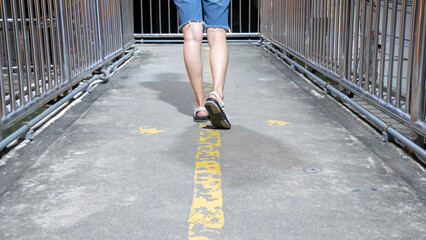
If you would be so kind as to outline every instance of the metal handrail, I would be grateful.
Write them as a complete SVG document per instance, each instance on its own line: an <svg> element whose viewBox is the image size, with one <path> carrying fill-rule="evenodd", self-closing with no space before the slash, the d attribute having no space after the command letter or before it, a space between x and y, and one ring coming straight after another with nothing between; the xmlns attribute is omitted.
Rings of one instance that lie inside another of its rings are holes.
<svg viewBox="0 0 426 240"><path fill-rule="evenodd" d="M96 70L101 68L125 52L134 42L133 33L133 1L117 0L102 1L98 0L85 0L81 1L61 0L31 1L17 0L15 1L1 1L0 14L0 53L0 97L1 101L0 114L1 119L0 130L0 140L4 131L47 102L61 94L65 93L78 83L89 76Z"/></svg>
<svg viewBox="0 0 426 240"><path fill-rule="evenodd" d="M425 148L426 126L425 67L426 29L426 5L424 1L416 0L389 1L383 0L372 1L368 0L353 1L349 0L322 0L318 1L300 0L261 0L260 8L261 16L261 35L263 39L271 42L283 51L303 62L310 68L317 70L340 85L340 90L347 90L361 97L372 105L382 110L392 117L407 125L410 129L410 138L421 148Z"/></svg>

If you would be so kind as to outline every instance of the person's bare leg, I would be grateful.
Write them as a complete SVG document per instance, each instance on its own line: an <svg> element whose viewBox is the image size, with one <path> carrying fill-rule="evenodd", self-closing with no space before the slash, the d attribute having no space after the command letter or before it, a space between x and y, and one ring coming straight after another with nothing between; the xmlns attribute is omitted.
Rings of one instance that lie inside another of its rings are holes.
<svg viewBox="0 0 426 240"><path fill-rule="evenodd" d="M212 72L214 89L219 95L223 100L224 94L224 87L229 56L228 51L226 39L226 33L225 29L219 28L211 27L207 29L207 35L210 48L210 64ZM213 94L208 97L216 98Z"/></svg>
<svg viewBox="0 0 426 240"><path fill-rule="evenodd" d="M205 101L204 97L203 82L203 71L202 66L201 47L203 36L203 25L199 22L191 22L182 27L184 38L183 52L185 65L189 79L195 94L196 100L196 107L204 107ZM201 111L197 113L197 116L207 116L208 112Z"/></svg>

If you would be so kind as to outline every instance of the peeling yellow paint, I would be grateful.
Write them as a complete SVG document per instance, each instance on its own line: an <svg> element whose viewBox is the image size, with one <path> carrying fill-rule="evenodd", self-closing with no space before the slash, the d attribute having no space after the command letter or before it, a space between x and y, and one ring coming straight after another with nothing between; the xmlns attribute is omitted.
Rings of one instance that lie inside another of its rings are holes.
<svg viewBox="0 0 426 240"><path fill-rule="evenodd" d="M141 134L155 134L165 132L168 130L157 130L157 128L156 127L148 126L142 126L144 127L139 127L141 128L137 131Z"/></svg>
<svg viewBox="0 0 426 240"><path fill-rule="evenodd" d="M222 209L223 199L222 201L221 180L221 173L219 160L220 156L219 147L221 146L220 137L220 133L216 130L202 129L200 133L199 145L196 157L194 183L195 184L193 201L190 216L188 221L190 224L189 239L209 239L205 235L210 235L213 233L218 233L220 229L224 226L225 221Z"/></svg>
<svg viewBox="0 0 426 240"><path fill-rule="evenodd" d="M282 126L292 124L289 122L287 122L275 120L267 120L269 121L265 121L268 125L273 127L276 126Z"/></svg>
<svg viewBox="0 0 426 240"><path fill-rule="evenodd" d="M189 228L189 240L207 240L219 234L225 223L224 214L222 208L223 201L221 187L221 173L219 160L220 156L220 145L221 147L220 133L218 130L206 129L204 124L199 124L201 130L200 133L196 157L194 180L194 192L193 201L190 214L188 221L190 223ZM213 90L213 86L212 77L208 61L204 61L204 76L205 86L204 90L206 95ZM205 58L209 60L209 51L205 51ZM206 46L203 50L210 50Z"/></svg>

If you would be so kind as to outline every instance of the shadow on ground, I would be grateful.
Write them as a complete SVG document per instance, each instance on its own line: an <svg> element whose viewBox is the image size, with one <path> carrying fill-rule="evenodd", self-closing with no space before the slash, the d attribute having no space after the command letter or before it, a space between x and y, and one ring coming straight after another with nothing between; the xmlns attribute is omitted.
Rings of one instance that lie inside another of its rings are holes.
<svg viewBox="0 0 426 240"><path fill-rule="evenodd" d="M162 73L158 74L153 78L158 81L153 81L141 83L141 85L150 89L154 90L158 92L158 99L171 105L177 108L177 109L181 114L192 116L193 109L195 106L195 98L189 81L179 81L175 79L183 79L187 77L182 74L170 73Z"/></svg>

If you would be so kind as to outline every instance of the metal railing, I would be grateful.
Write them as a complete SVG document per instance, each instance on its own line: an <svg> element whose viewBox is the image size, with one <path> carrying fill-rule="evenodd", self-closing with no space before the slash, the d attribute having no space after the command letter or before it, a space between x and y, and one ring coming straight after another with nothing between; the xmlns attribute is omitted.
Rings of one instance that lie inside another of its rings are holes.
<svg viewBox="0 0 426 240"><path fill-rule="evenodd" d="M47 102L70 89L77 83L121 54L134 42L133 35L133 1L125 0L39 0L35 1L13 0L0 0L0 62L1 112L0 139L3 131Z"/></svg>
<svg viewBox="0 0 426 240"><path fill-rule="evenodd" d="M337 82L340 86L341 90L345 89L360 96L371 104L384 111L394 118L410 127L411 139L424 148L426 133L425 88L426 58L425 51L426 47L425 42L426 38L425 1L421 0L355 0L262 0L260 8L262 38L273 43L277 47L287 54L292 56Z"/></svg>
<svg viewBox="0 0 426 240"><path fill-rule="evenodd" d="M181 38L184 36L178 31L179 21L179 17L173 0L140 0L135 6L135 38L157 38L161 39L168 38ZM260 17L259 4L259 0L231 0L230 3L229 17L230 33L228 33L228 37L259 37L259 21Z"/></svg>

